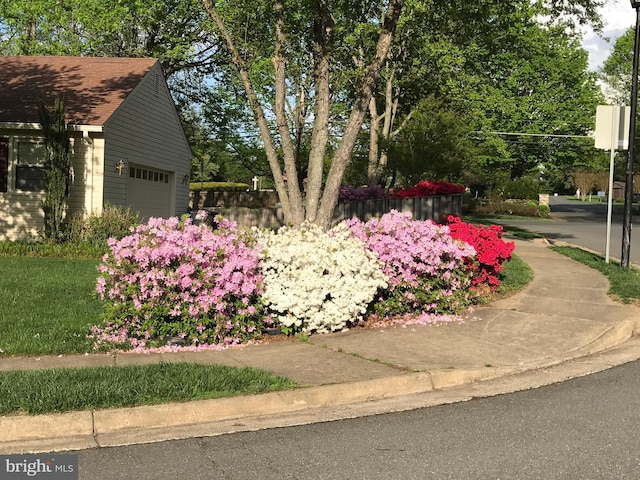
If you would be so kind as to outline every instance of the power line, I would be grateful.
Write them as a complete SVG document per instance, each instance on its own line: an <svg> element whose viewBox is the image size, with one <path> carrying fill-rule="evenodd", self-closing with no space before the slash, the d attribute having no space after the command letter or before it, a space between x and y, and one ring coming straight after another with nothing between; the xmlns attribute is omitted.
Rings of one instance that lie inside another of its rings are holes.
<svg viewBox="0 0 640 480"><path fill-rule="evenodd" d="M541 137L564 138L585 138L594 139L594 135L572 135L550 134L537 134L533 133L511 132L505 132L499 131L487 132L477 131L472 133L487 134L493 134L509 136L524 136Z"/></svg>

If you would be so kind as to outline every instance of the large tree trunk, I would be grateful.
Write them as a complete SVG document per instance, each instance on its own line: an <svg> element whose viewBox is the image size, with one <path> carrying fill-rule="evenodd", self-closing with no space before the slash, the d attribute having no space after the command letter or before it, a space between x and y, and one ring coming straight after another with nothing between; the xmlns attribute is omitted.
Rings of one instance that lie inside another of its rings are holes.
<svg viewBox="0 0 640 480"><path fill-rule="evenodd" d="M334 22L330 12L327 0L318 0L315 6L319 14L319 18L314 25L314 68L315 90L316 96L314 125L311 140L306 198L306 219L311 222L315 222L318 210L322 184L324 161L329 134L328 128L330 113L330 79L329 75L334 27Z"/></svg>
<svg viewBox="0 0 640 480"><path fill-rule="evenodd" d="M283 176L274 142L263 110L249 77L248 70L212 0L202 0L205 10L218 28L227 45L244 87L263 142L286 222L299 225L305 218L325 228L330 226L339 195L339 188L351 155L376 83L388 54L402 8L405 0L390 0L384 19L374 58L366 70L357 92L356 100L340 143L332 161L324 191L322 189L323 166L329 132L330 102L330 81L329 76L334 25L328 0L315 0L313 6L317 11L319 18L314 27L314 73L316 102L309 160L306 201L306 214L297 177L296 151L286 117L286 72L284 18L284 0L276 0L275 10L276 50L274 58L276 102L275 115L283 153L287 183Z"/></svg>
<svg viewBox="0 0 640 480"><path fill-rule="evenodd" d="M265 115L249 76L247 68L235 45L231 36L227 30L223 21L211 0L203 0L203 5L210 18L214 21L226 43L234 63L238 71L246 93L248 98L249 104L260 132L270 168L274 177L274 182L283 211L285 222L290 223L296 223L294 220L294 210L291 205L287 189L286 183L281 170L276 149L274 145Z"/></svg>
<svg viewBox="0 0 640 480"><path fill-rule="evenodd" d="M365 117L368 105L372 97L374 88L389 52L404 0L390 0L376 48L376 54L366 71L361 83L357 91L357 97L341 141L334 156L323 193L316 223L325 228L330 227L339 194L339 190L346 168L349 163L357 138Z"/></svg>
<svg viewBox="0 0 640 480"><path fill-rule="evenodd" d="M275 75L275 111L276 121L280 137L284 160L291 215L290 221L297 226L304 221L304 213L296 163L295 147L292 140L285 109L286 97L286 64L285 55L286 39L284 31L284 9L283 0L276 0L275 11L276 41L275 56L273 60Z"/></svg>

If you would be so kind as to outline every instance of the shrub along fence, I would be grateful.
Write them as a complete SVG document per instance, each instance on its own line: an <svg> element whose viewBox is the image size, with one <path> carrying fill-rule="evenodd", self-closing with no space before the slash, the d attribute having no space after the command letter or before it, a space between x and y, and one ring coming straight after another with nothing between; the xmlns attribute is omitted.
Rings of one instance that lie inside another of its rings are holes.
<svg viewBox="0 0 640 480"><path fill-rule="evenodd" d="M437 222L444 222L448 215L462 216L462 194L453 194L451 195L440 195L424 197L376 199L341 203L337 205L333 220L334 224L343 220L356 217L363 221L378 217L393 210L404 212L411 212L414 219L419 220L432 219ZM191 211L204 210L221 215L227 219L236 222L240 227L249 228L255 226L259 228L272 228L276 229L285 224L281 207L261 208L237 207L226 207L210 202L216 197L207 195L201 197L197 205L191 204Z"/></svg>
<svg viewBox="0 0 640 480"><path fill-rule="evenodd" d="M191 210L196 210L204 208L217 206L226 207L268 208L275 208L278 202L278 197L276 192L272 191L239 191L199 190L190 191L190 206Z"/></svg>

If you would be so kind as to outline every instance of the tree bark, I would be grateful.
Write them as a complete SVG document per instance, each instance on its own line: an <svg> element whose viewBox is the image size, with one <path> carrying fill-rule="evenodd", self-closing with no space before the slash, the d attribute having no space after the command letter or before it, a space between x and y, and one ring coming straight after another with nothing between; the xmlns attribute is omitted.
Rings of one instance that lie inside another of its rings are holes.
<svg viewBox="0 0 640 480"><path fill-rule="evenodd" d="M246 93L248 98L249 104L259 129L269 164L274 177L275 185L283 211L285 222L290 223L296 223L284 178L282 173L277 154L265 115L249 76L247 68L235 45L235 44L224 23L217 11L212 0L202 0L205 10L213 22L215 23L226 43L232 58L232 60L238 71Z"/></svg>
<svg viewBox="0 0 640 480"><path fill-rule="evenodd" d="M369 102L372 96L375 85L380 75L381 69L385 62L390 49L397 24L402 8L405 0L390 0L376 48L376 53L366 71L361 84L358 89L355 103L350 116L342 139L334 156L322 197L316 223L325 228L330 228L335 208L337 204L340 186L347 166L350 160L358 134L362 126Z"/></svg>
<svg viewBox="0 0 640 480"><path fill-rule="evenodd" d="M324 163L329 132L328 127L330 112L330 74L329 76L334 27L334 22L328 5L327 0L318 0L315 5L320 17L314 24L314 73L316 100L315 116L310 148L306 200L306 219L311 222L315 222L317 216L322 186Z"/></svg>
<svg viewBox="0 0 640 480"><path fill-rule="evenodd" d="M282 173L273 139L268 127L264 112L249 77L248 70L212 0L202 0L205 10L219 30L227 45L244 87L262 139L281 203L286 222L298 225L305 219L326 228L330 227L339 194L339 188L347 166L349 162L375 86L390 49L404 0L390 0L384 17L375 55L365 72L356 94L356 99L340 143L332 161L324 191L322 189L323 169L329 132L330 102L330 70L334 25L329 6L329 0L314 0L313 5L320 15L314 27L314 73L316 101L308 173L306 205L303 205L297 174L295 149L286 116L286 72L284 18L284 0L276 0L276 52L273 59L276 95L275 115L282 146L287 183Z"/></svg>
<svg viewBox="0 0 640 480"><path fill-rule="evenodd" d="M273 63L275 74L275 115L283 153L285 170L287 178L287 184L291 213L291 222L296 225L302 223L304 219L304 213L296 163L295 147L292 140L285 109L286 99L286 63L285 54L286 38L284 30L284 0L275 0L275 28L276 34L275 55L273 59Z"/></svg>
<svg viewBox="0 0 640 480"><path fill-rule="evenodd" d="M373 95L369 103L370 127L369 137L370 135L369 148L368 163L367 182L369 186L377 185L379 173L379 161L380 157L379 146L380 124L381 118L377 113L377 108L375 95Z"/></svg>

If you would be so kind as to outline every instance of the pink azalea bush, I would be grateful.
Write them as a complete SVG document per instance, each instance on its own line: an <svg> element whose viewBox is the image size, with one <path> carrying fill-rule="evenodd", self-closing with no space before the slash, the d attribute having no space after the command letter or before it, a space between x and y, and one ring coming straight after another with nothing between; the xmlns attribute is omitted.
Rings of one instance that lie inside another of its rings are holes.
<svg viewBox="0 0 640 480"><path fill-rule="evenodd" d="M104 325L93 329L92 335L97 344L131 346L135 348L150 347L164 344L169 336L180 338L187 345L218 344L226 345L240 343L261 335L263 327L271 321L263 317L260 296L263 290L263 280L259 268L259 253L254 247L255 239L248 233L240 233L235 223L219 219L218 229L214 230L203 224L196 227L189 218L181 220L175 217L170 219L151 218L146 225L139 225L132 234L120 240L110 239L108 243L110 250L103 258L96 288L99 297L105 301Z"/></svg>
<svg viewBox="0 0 640 480"><path fill-rule="evenodd" d="M353 235L363 241L368 249L374 252L383 263L383 270L389 279L389 287L376 300L374 304L375 313L382 316L400 315L408 313L425 314L456 314L464 311L476 300L476 294L469 288L471 284L471 276L465 265L465 259L475 256L475 249L468 244L450 237L448 226L437 225L430 220L424 221L413 220L410 213L403 213L394 210L378 219L371 219L365 223L355 218L345 222Z"/></svg>

